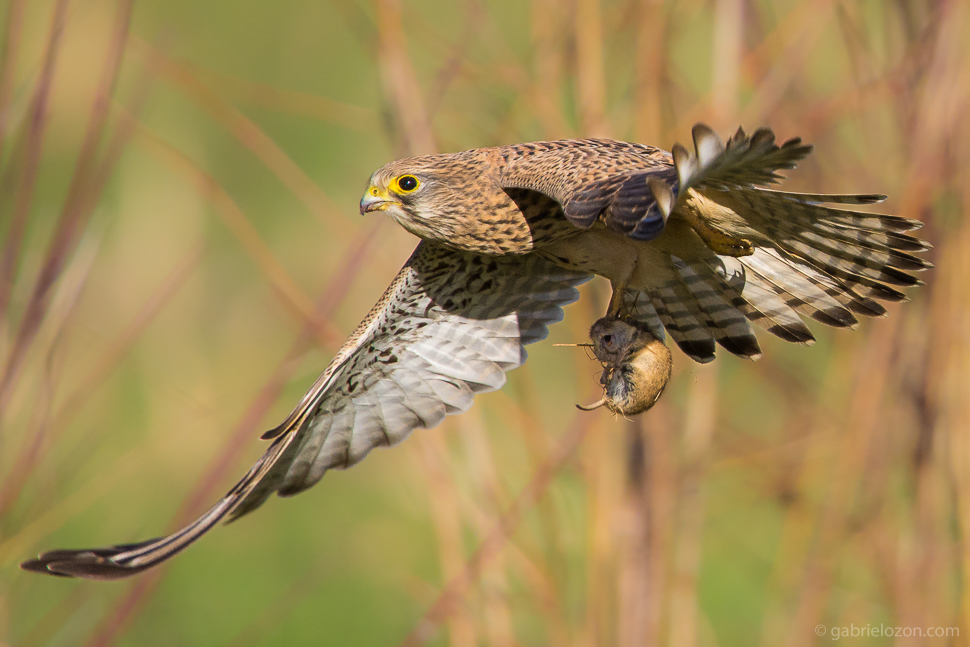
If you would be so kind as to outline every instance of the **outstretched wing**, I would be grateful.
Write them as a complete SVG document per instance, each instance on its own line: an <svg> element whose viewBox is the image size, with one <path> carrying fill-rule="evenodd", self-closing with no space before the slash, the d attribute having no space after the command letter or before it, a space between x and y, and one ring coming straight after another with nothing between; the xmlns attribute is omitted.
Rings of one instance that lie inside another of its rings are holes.
<svg viewBox="0 0 970 647"><path fill-rule="evenodd" d="M232 520L260 506L274 491L286 497L314 485L329 468L347 468L363 459L374 447L396 445L415 429L434 427L447 415L463 412L471 406L474 394L498 389L505 383L505 372L522 364L527 354L522 346L545 338L548 325L562 319L562 306L579 298L575 286L589 279L591 275L563 269L535 255L497 258L452 251L423 241L380 300L283 424L263 436L275 440L255 465L216 505L187 527L169 536L138 543L97 549L49 551L21 565L24 569L56 575L115 580L143 571L176 554L223 519Z"/></svg>

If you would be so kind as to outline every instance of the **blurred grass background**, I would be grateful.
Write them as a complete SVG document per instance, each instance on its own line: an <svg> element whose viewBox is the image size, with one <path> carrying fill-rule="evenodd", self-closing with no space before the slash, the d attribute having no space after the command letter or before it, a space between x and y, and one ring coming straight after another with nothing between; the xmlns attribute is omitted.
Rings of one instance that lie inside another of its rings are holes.
<svg viewBox="0 0 970 647"><path fill-rule="evenodd" d="M652 0L290 0L278 3L166 0L4 0L0 118L0 645L542 645L799 646L832 641L814 628L877 625L959 628L960 638L872 639L871 644L967 644L970 633L970 281L970 119L970 8L966 1L712 0L700 3ZM375 167L405 154L574 136L609 136L670 147L701 119L723 134L769 124L781 139L800 135L818 148L785 185L793 190L890 193L884 211L922 219L936 265L909 302L854 332L814 328L820 341L808 349L761 336L766 357L754 364L726 355L703 367L675 351L675 378L658 408L631 422L572 408L596 397L596 366L578 349L552 348L552 342L581 341L606 304L604 285L594 282L502 391L481 397L472 411L324 481L295 500L275 500L147 575L114 584L44 578L19 571L17 562L41 550L140 540L176 528L221 495L263 450L256 436L282 419L392 278L416 242L394 224L357 216L357 201Z"/></svg>

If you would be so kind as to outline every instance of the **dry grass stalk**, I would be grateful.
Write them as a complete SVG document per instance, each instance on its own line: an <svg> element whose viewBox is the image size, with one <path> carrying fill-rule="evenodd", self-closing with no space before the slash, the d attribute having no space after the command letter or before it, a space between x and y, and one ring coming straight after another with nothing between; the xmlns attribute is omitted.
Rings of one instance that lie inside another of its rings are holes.
<svg viewBox="0 0 970 647"><path fill-rule="evenodd" d="M385 96L392 102L399 127L397 133L403 137L402 143L404 154L417 155L437 152L437 145L418 79L407 51L407 45L401 20L401 0L377 0L376 7L381 19L378 23L380 47L379 52L379 65Z"/></svg>
<svg viewBox="0 0 970 647"><path fill-rule="evenodd" d="M448 582L435 602L418 622L401 644L402 647L425 644L432 639L438 626L452 616L471 585L475 582L489 563L498 555L526 512L533 507L549 487L551 481L583 440L590 427L590 418L579 416L563 436L559 445L544 464L540 466L532 479L498 520L497 524L467 561L462 572Z"/></svg>
<svg viewBox="0 0 970 647"><path fill-rule="evenodd" d="M6 137L10 127L10 106L14 83L14 71L17 65L23 26L24 11L26 0L13 0L8 4L4 38L3 53L0 59L0 160L3 156L6 142Z"/></svg>
<svg viewBox="0 0 970 647"><path fill-rule="evenodd" d="M266 165L283 183L298 198L322 221L332 223L334 218L346 218L345 214L269 136L254 122L237 109L228 104L188 67L173 61L146 41L134 38L135 51L139 52L155 65L162 76L173 82L204 109L222 127ZM337 229L336 234L341 237L341 232Z"/></svg>
<svg viewBox="0 0 970 647"><path fill-rule="evenodd" d="M23 236L32 198L47 120L48 100L63 32L67 2L62 0L54 8L52 23L45 51L43 66L35 87L29 110L29 125L24 140L22 164L6 169L5 176L11 177L16 187L16 195L0 268L0 317L6 322L10 296L21 251ZM9 356L0 384L0 405L4 402L19 359L14 359L24 353L23 342L18 342ZM13 69L12 65L3 69L6 74L5 84L12 84ZM12 33L8 33L7 43L11 45L17 43ZM10 18L16 19L17 15L11 6ZM13 22L10 27L11 32L18 28Z"/></svg>
<svg viewBox="0 0 970 647"><path fill-rule="evenodd" d="M9 399L9 392L16 379L25 356L46 313L51 292L95 205L96 195L91 195L91 173L95 167L95 157L106 126L110 99L120 67L131 13L131 1L123 0L119 5L113 36L105 60L105 65L89 118L88 125L63 210L23 317L16 338L0 379L0 409L4 408ZM55 9L55 23L52 29L51 45L36 97L25 174L19 185L23 196L18 201L13 222L25 222L41 147L41 133L47 93L57 49L56 44L63 26L64 3L59 3Z"/></svg>
<svg viewBox="0 0 970 647"><path fill-rule="evenodd" d="M576 0L574 9L575 57L577 96L578 109L582 133L586 136L597 137L606 137L611 135L611 129L606 113L606 92L605 65L603 46L603 30L600 0Z"/></svg>
<svg viewBox="0 0 970 647"><path fill-rule="evenodd" d="M45 434L37 434L15 462L16 468L9 473L0 486L0 518L2 518L6 508L19 497L20 491L38 463L42 461L50 446L67 427L73 418L82 410L84 405L130 352L149 324L153 322L162 310L177 293L202 260L204 249L200 245L189 252L168 278L149 299L143 308L123 332L109 351L52 413Z"/></svg>
<svg viewBox="0 0 970 647"><path fill-rule="evenodd" d="M199 93L199 88L214 88L213 96L220 96L225 100L268 109L278 112L307 117L318 121L332 123L351 130L366 132L378 126L378 119L374 110L321 96L283 89L237 77L232 77L186 63L178 64L171 60L167 62L172 73L171 77L189 90L193 94ZM294 165L273 164L274 170L282 177L291 176L295 179L303 173ZM300 178L298 183L290 179L288 185L299 184L301 190L313 194L320 191L319 186ZM328 212L318 214L330 218L335 206L327 200L315 197L307 203L325 204ZM260 154L263 143L253 146L253 152ZM276 157L275 150L273 155L261 156L268 161ZM256 126L247 120L244 127L248 128ZM266 138L267 144L272 144L271 139ZM147 45L141 40L140 46Z"/></svg>
<svg viewBox="0 0 970 647"><path fill-rule="evenodd" d="M198 189L213 206L224 222L256 264L267 281L281 298L282 304L290 310L315 331L322 345L338 347L344 337L344 333L328 320L317 320L313 301L302 291L255 229L229 194L211 175L200 168L187 156L144 127L137 124L131 116L126 114L125 118L135 123L140 140L146 143L176 170L188 175L190 180L198 185Z"/></svg>

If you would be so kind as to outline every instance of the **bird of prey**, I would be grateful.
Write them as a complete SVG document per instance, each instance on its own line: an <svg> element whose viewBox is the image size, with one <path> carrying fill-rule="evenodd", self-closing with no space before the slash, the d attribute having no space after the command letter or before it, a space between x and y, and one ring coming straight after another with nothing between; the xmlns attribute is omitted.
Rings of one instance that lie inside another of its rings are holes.
<svg viewBox="0 0 970 647"><path fill-rule="evenodd" d="M801 316L837 327L854 327L857 315L882 316L886 311L879 301L904 301L900 288L920 283L911 273L931 266L910 252L926 251L930 245L906 233L922 225L914 219L856 211L845 207L881 202L886 196L791 193L765 188L812 151L797 138L776 146L773 131L763 128L749 136L740 129L726 144L701 123L693 129L694 151L678 145L670 153L652 146L600 138L529 143L409 158L389 163L374 173L359 207L362 213L383 211L422 240L389 288L283 423L262 436L273 442L247 474L202 517L170 536L109 548L50 551L22 564L24 569L56 575L112 580L141 572L176 554L223 519L231 521L259 507L271 494L292 495L311 487L331 468L346 468L362 460L373 448L398 444L416 428L429 428L470 407L474 394L500 388L507 372L525 361L524 346L546 336L546 326L561 319L563 306L579 298L576 287L596 274L607 277L614 287L606 317L628 321L658 340L668 334L687 355L700 363L714 359L715 343L737 356L754 359L762 355L752 324L788 341L807 344L815 340ZM608 398L622 406L623 389L637 382L613 373L607 376ZM631 367L635 374L640 364L616 356L606 368ZM651 370L670 371L662 360Z"/></svg>

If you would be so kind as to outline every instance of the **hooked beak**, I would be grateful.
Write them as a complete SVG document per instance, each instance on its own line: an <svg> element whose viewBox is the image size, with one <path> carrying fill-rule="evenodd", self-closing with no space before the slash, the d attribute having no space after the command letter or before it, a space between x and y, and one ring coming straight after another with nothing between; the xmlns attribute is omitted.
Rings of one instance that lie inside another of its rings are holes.
<svg viewBox="0 0 970 647"><path fill-rule="evenodd" d="M374 186L370 186L360 201L360 214L363 215L370 212L377 211L383 211L393 204L398 203L398 201L393 199L385 192Z"/></svg>

